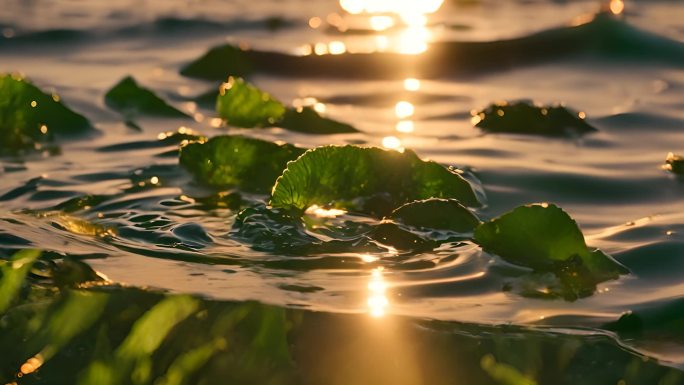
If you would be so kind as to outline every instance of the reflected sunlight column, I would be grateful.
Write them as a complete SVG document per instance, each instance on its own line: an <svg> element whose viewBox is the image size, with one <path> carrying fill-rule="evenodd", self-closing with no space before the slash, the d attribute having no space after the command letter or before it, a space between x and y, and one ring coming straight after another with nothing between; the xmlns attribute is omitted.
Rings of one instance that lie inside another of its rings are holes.
<svg viewBox="0 0 684 385"><path fill-rule="evenodd" d="M389 301L386 295L387 285L383 276L384 267L378 267L372 270L370 280L368 284L368 288L369 294L367 302L370 315L375 318L379 318L384 316L389 306Z"/></svg>

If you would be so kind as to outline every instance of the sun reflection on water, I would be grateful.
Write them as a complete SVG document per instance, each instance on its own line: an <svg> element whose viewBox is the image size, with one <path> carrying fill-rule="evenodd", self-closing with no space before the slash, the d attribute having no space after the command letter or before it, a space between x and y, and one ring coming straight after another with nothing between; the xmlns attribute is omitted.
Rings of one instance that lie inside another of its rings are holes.
<svg viewBox="0 0 684 385"><path fill-rule="evenodd" d="M370 279L368 286L369 295L367 301L369 312L370 315L375 318L379 318L384 316L389 306L389 301L386 295L387 288L387 284L383 276L384 267L379 267L372 270Z"/></svg>
<svg viewBox="0 0 684 385"><path fill-rule="evenodd" d="M347 12L351 14L359 14L363 13L374 14L384 13L389 14L396 14L403 18L406 17L410 18L416 15L422 15L436 12L443 5L443 0L340 0L340 6Z"/></svg>
<svg viewBox="0 0 684 385"><path fill-rule="evenodd" d="M413 104L407 101L399 101L395 106L395 115L400 119L404 119L409 117L413 115L415 111L415 108Z"/></svg>
<svg viewBox="0 0 684 385"><path fill-rule="evenodd" d="M611 12L615 15L619 15L623 12L625 7L624 2L623 0L611 0L609 6Z"/></svg>

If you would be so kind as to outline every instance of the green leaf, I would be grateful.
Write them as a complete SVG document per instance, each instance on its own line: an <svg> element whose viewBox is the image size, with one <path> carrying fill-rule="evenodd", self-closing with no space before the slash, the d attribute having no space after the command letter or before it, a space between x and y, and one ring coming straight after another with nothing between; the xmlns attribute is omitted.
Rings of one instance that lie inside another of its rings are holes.
<svg viewBox="0 0 684 385"><path fill-rule="evenodd" d="M359 199L380 195L385 196L393 209L409 201L435 197L442 198L456 198L468 205L475 206L480 205L470 184L455 171L444 167L434 162L420 160L415 153L409 150L402 153L374 148L364 148L353 146L327 146L310 150L289 165L274 185L271 203L274 207L293 208L302 211L315 204L321 206L329 205L362 211L371 211L359 206Z"/></svg>
<svg viewBox="0 0 684 385"><path fill-rule="evenodd" d="M241 78L230 77L227 82L223 83L220 87L219 94L216 104L216 108L219 115L231 125L244 128L273 126L282 119L285 113L285 106L280 102L272 98L271 95L247 83Z"/></svg>
<svg viewBox="0 0 684 385"><path fill-rule="evenodd" d="M531 268L536 272L552 272L559 278L564 287L573 289L570 291L586 296L594 291L587 292L587 287L592 288L596 283L616 278L629 272L626 268L599 250L588 250L583 235L575 221L563 210L553 204L538 204L519 207L510 212L481 225L476 229L474 240L485 250L498 255L510 263Z"/></svg>
<svg viewBox="0 0 684 385"><path fill-rule="evenodd" d="M450 230L458 232L473 232L480 222L477 216L455 199L442 199L433 198L425 200L417 201L408 203L398 208L391 213L389 217L390 218L411 226L438 229Z"/></svg>
<svg viewBox="0 0 684 385"><path fill-rule="evenodd" d="M224 79L229 76L238 76L243 77L248 75L253 71L252 64L243 50L231 45L223 45L211 49L203 56L184 67L180 73L185 76L212 80L215 79Z"/></svg>
<svg viewBox="0 0 684 385"><path fill-rule="evenodd" d="M285 168L288 162L295 159L306 150L289 144L278 144L242 136L217 136L204 143L191 143L181 148L180 157L180 164L190 171L200 182L217 187L224 187L231 186L238 187L246 191L264 193L268 193L278 177Z"/></svg>
<svg viewBox="0 0 684 385"><path fill-rule="evenodd" d="M141 114L169 117L189 117L188 115L171 106L147 88L141 87L131 76L127 76L106 93L105 98L106 105L115 110L129 117Z"/></svg>
<svg viewBox="0 0 684 385"><path fill-rule="evenodd" d="M300 109L288 109L285 113L282 120L279 125L284 128L293 131L315 134L325 134L348 133L359 132L353 126L326 118L322 117L312 107L304 107Z"/></svg>
<svg viewBox="0 0 684 385"><path fill-rule="evenodd" d="M53 134L74 134L84 132L92 127L86 118L72 111L63 105L56 94L51 95L43 92L27 80L17 75L4 74L0 76L0 138L0 150L15 151L32 147L35 142L51 139Z"/></svg>
<svg viewBox="0 0 684 385"><path fill-rule="evenodd" d="M314 134L330 134L359 132L355 128L347 124L323 117L311 107L288 108L281 102L275 99L271 95L248 83L240 78L231 77L219 87L219 94L216 98L216 109L220 116L230 125L243 128L270 127L278 126L293 131ZM205 102L210 96L204 94L201 98Z"/></svg>
<svg viewBox="0 0 684 385"><path fill-rule="evenodd" d="M554 136L572 134L581 134L597 130L584 120L584 113L577 113L568 109L562 105L538 106L526 101L512 102L499 102L491 105L479 112L473 113L472 120L477 127L489 132L502 132L545 135Z"/></svg>
<svg viewBox="0 0 684 385"><path fill-rule="evenodd" d="M0 314L4 313L8 308L20 289L23 282L31 267L41 254L40 250L26 249L15 253L10 261L6 262L0 266Z"/></svg>

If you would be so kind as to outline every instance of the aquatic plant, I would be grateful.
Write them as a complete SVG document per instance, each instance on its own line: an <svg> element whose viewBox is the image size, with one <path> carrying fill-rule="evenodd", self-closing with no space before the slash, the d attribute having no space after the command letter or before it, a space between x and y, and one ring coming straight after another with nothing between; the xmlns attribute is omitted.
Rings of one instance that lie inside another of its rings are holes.
<svg viewBox="0 0 684 385"><path fill-rule="evenodd" d="M593 294L597 283L616 278L630 271L602 251L588 249L584 237L577 224L565 211L553 204L537 204L519 207L497 218L482 224L475 230L474 239L484 250L498 255L505 260L516 265L532 268L533 272L554 274L560 281L561 293L557 293L568 299L575 299Z"/></svg>
<svg viewBox="0 0 684 385"><path fill-rule="evenodd" d="M170 117L189 118L187 114L170 105L150 90L139 85L132 76L127 76L120 81L105 94L105 102L107 106L121 113L129 119L141 114L146 115Z"/></svg>
<svg viewBox="0 0 684 385"><path fill-rule="evenodd" d="M285 168L288 162L297 158L307 150L288 144L279 144L243 136L217 136L206 142L192 142L181 148L179 160L181 165L190 171L201 182L212 186L223 187L238 187L246 191L268 193L278 177Z"/></svg>
<svg viewBox="0 0 684 385"><path fill-rule="evenodd" d="M348 145L343 147L335 146L327 146L309 150L295 161L288 164L274 186L270 203L275 207L290 208L303 211L313 205L323 206L328 205L366 212L376 211L380 215L388 214L384 210L362 205L364 201L375 197L387 202L389 211L405 203L416 200L432 198L455 198L469 206L476 206L480 205L471 186L455 169L447 168L434 162L421 160L414 152L407 150L403 153L375 148L365 148Z"/></svg>
<svg viewBox="0 0 684 385"><path fill-rule="evenodd" d="M34 143L52 140L57 135L66 135L82 133L92 128L87 119L81 115L71 110L64 105L57 94L49 94L44 92L20 75L14 74L1 74L0 79L0 137L0 152L10 153L34 147Z"/></svg>
<svg viewBox="0 0 684 385"><path fill-rule="evenodd" d="M231 77L219 87L219 94L216 101L216 109L219 114L229 125L246 128L278 126L289 130L314 134L329 134L358 132L353 126L322 117L313 109L309 107L291 108L286 108L283 103L275 99L269 94L246 82L240 78Z"/></svg>
<svg viewBox="0 0 684 385"><path fill-rule="evenodd" d="M584 113L576 113L561 105L552 105L542 106L533 104L527 101L518 101L516 102L497 102L480 111L472 111L472 120L475 126L487 132L503 132L555 136L573 134L582 134L597 130L586 122Z"/></svg>

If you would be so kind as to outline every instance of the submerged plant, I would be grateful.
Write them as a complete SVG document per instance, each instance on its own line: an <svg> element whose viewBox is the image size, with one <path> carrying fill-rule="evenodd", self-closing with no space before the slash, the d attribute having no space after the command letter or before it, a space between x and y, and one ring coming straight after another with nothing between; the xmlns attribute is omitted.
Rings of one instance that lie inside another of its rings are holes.
<svg viewBox="0 0 684 385"><path fill-rule="evenodd" d="M471 120L476 127L488 132L502 132L556 136L572 134L582 134L597 130L587 123L583 112L577 113L568 109L562 105L555 105L539 106L526 101L518 101L516 102L497 102L480 111L473 111Z"/></svg>

